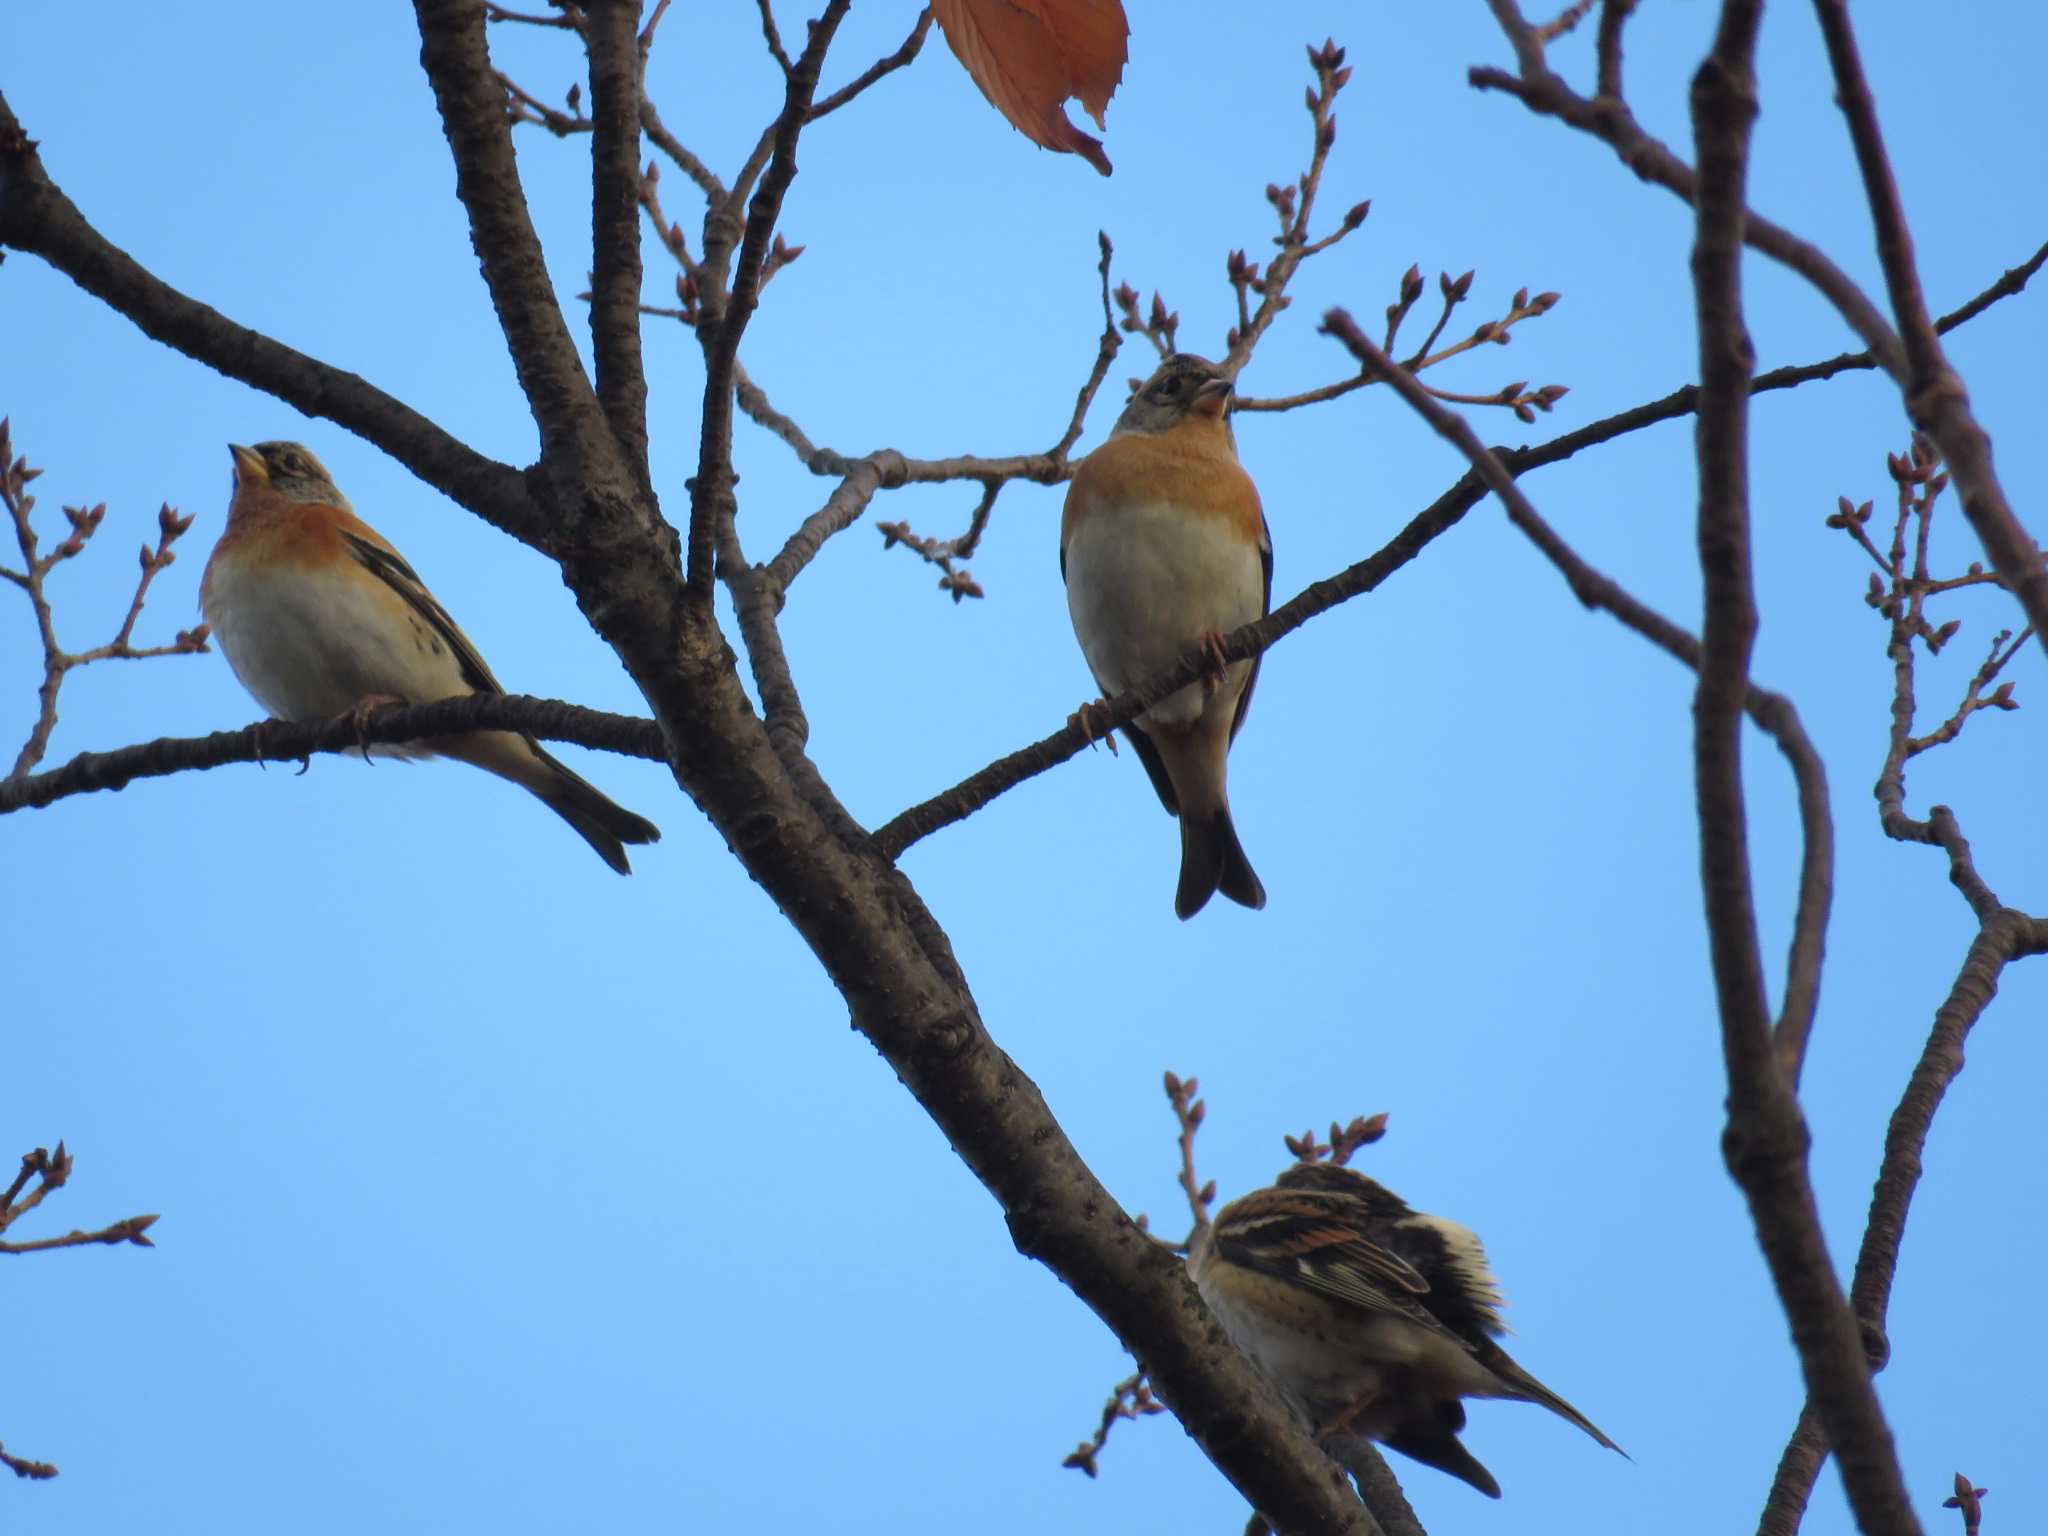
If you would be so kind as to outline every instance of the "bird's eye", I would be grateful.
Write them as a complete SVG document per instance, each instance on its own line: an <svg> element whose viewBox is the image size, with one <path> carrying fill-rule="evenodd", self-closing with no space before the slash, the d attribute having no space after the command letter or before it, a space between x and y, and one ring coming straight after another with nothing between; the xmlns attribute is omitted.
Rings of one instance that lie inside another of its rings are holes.
<svg viewBox="0 0 2048 1536"><path fill-rule="evenodd" d="M1161 382L1158 388L1158 393L1162 399L1170 400L1175 398L1182 392L1183 380L1178 376L1171 376Z"/></svg>

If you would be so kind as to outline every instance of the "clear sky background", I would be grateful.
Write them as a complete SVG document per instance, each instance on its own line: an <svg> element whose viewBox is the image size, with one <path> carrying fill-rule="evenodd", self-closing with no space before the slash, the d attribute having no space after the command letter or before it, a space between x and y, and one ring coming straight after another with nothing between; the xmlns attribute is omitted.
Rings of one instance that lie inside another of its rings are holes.
<svg viewBox="0 0 2048 1536"><path fill-rule="evenodd" d="M47 1254L10 1268L0 1438L64 1476L0 1490L9 1529L182 1532L1240 1529L1243 1503L1168 1419L1118 1429L1095 1483L1059 1466L1130 1363L1100 1322L1010 1245L998 1210L859 1036L813 960L659 766L561 751L665 834L624 881L518 791L455 764L222 769L75 800L0 824L1 1154L67 1138L77 1174L24 1237L156 1210L158 1248ZM914 849L904 865L952 936L988 1023L1125 1206L1183 1231L1162 1069L1199 1075L1211 1109L1198 1159L1228 1197L1283 1167L1282 1132L1387 1109L1391 1134L1359 1166L1484 1235L1513 1305L1516 1355L1632 1452L1629 1464L1530 1406L1475 1404L1467 1443L1505 1485L1505 1505L1396 1459L1432 1532L1750 1529L1802 1397L1785 1327L1718 1148L1723 1082L1697 891L1687 674L1570 595L1488 502L1397 577L1277 647L1232 764L1237 821L1272 903L1172 917L1176 835L1130 755L1086 754ZM1347 371L1313 321L1332 302L1376 318L1405 268L1477 272L1469 325L1524 286L1563 292L1558 309L1434 381L1484 391L1517 377L1572 387L1536 428L1482 412L1489 440L1540 441L1693 379L1688 211L1581 136L1465 86L1466 67L1507 58L1484 8L1132 4L1131 62L1106 135L1115 177L1034 148L989 110L943 46L807 136L783 227L807 254L775 279L743 349L749 370L822 443L924 454L1032 451L1057 438L1099 333L1095 231L1116 240L1116 275L1180 310L1183 346L1216 353L1231 312L1224 253L1270 251L1265 187L1305 163L1304 42L1351 45L1327 208L1373 199L1366 227L1306 270L1242 387L1278 395ZM405 399L487 454L527 464L536 441L486 300L404 6L12 6L0 26L0 83L54 175L106 235L184 291ZM553 570L352 438L157 347L32 257L0 266L0 397L54 530L60 503L108 503L101 543L54 584L63 637L81 647L112 633L163 500L199 519L141 625L149 641L195 621L197 578L229 497L228 441L302 438L425 577L513 690L642 710ZM1827 761L1840 844L1837 900L1807 1090L1819 1200L1846 1273L1890 1112L1973 929L1934 852L1887 843L1872 808L1891 684L1862 554L1822 523L1839 494L1889 500L1883 457L1906 438L1895 390L1868 373L1757 401L1758 678L1792 694ZM824 773L871 826L1059 723L1090 691L1056 574L1057 489L1008 489L973 568L988 598L955 606L872 521L957 532L974 488L891 493L802 577L783 621ZM2048 963L2011 969L1932 1137L1899 1275L1882 1394L1929 1527L1958 1467L1992 1489L1986 1531L2032 1529L2048 1506L2036 1319L2048 1245L2041 1104ZM2032 252L2045 234L2035 8L1856 8L1932 303L1948 310ZM1281 599L1376 548L1461 468L1384 390L1239 423L1240 452L1265 493ZM1698 622L1691 422L1675 421L1531 477L1525 488L1581 553L1679 621ZM1877 289L1869 227L1810 13L1783 5L1766 18L1753 197ZM2021 703L1913 768L1910 804L1953 803L2004 900L2048 910L2041 653L2014 663ZM670 126L729 174L780 96L750 5L727 0L670 14L650 79ZM91 668L68 683L52 755L245 725L258 714L218 655ZM2038 530L2048 451L2039 430L2048 298L2037 283L1952 339L2014 503ZM1652 131L1689 146L1684 97L1715 8L1650 4L1629 32L1630 95ZM587 142L520 130L521 166L567 308L588 267ZM701 364L681 329L649 322L656 486L679 519L696 443ZM1788 774L1750 735L1751 839L1775 985L1798 852ZM1753 258L1746 287L1761 366L1825 357L1855 343L1817 295ZM828 492L764 432L739 427L743 535L758 556ZM1944 605L1965 630L1921 684L1931 726L2016 610L1978 589ZM0 591L0 741L9 759L33 716L37 655L27 604ZM502 67L556 101L582 70L565 38L498 29ZM901 1L857 7L827 69L829 87L896 45L915 12ZM1934 548L1950 571L1978 554L1947 501ZM1806 1529L1850 1529L1832 1469ZM668 209L694 229L699 207L671 172ZM1122 392L1111 385L1082 442L1100 441ZM1590 35L1552 51L1583 82ZM1112 379L1149 371L1133 340Z"/></svg>

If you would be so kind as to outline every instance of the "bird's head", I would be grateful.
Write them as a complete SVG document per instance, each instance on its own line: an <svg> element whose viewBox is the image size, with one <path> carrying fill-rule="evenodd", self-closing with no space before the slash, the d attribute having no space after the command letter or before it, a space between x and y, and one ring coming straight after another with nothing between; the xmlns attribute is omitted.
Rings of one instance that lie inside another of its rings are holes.
<svg viewBox="0 0 2048 1536"><path fill-rule="evenodd" d="M1194 418L1225 424L1234 394L1234 384L1219 365L1194 354L1173 354L1136 390L1116 423L1115 432L1162 433Z"/></svg>
<svg viewBox="0 0 2048 1536"><path fill-rule="evenodd" d="M347 505L326 469L312 453L301 444L287 441L266 441L252 447L230 443L237 492L269 487L291 501L311 501Z"/></svg>

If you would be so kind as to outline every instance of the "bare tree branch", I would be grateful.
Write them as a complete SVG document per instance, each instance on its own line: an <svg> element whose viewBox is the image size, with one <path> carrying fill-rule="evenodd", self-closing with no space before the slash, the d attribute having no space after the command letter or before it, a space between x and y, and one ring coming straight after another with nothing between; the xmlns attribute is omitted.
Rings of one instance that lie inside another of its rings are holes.
<svg viewBox="0 0 2048 1536"><path fill-rule="evenodd" d="M4 1234L23 1216L40 1206L48 1195L67 1184L75 1160L60 1140L53 1151L39 1146L21 1157L17 1174L0 1198L0 1256L91 1245L126 1245L154 1247L146 1232L159 1219L155 1214L131 1217L92 1232L75 1230L62 1236L20 1242L4 1240ZM0 1446L0 1465L22 1479L47 1480L58 1476L58 1468L50 1463L9 1454Z"/></svg>
<svg viewBox="0 0 2048 1536"><path fill-rule="evenodd" d="M0 577L21 588L30 603L43 655L43 677L37 693L37 716L10 772L0 783L22 779L43 757L58 721L57 702L63 683L71 670L107 659L133 660L206 651L207 626L178 631L171 644L138 648L132 644L133 632L155 578L177 558L172 546L191 526L192 518L179 516L166 503L159 512L157 544L141 546L139 578L125 616L111 641L78 653L68 652L60 643L45 582L54 567L81 554L104 520L105 505L63 508L71 532L44 554L30 516L38 500L26 488L41 472L14 455L8 418L0 418L0 506L9 516L23 564L19 573L0 564Z"/></svg>
<svg viewBox="0 0 2048 1536"><path fill-rule="evenodd" d="M312 723L266 722L196 738L163 738L102 753L82 753L55 770L0 781L0 814L45 807L75 794L119 790L138 780L237 763L303 762L312 755L357 751L364 744L394 744L476 729L505 729L655 761L665 760L662 732L653 721L604 713L568 703L514 695L476 694L418 705L388 706L372 711L358 727L353 715Z"/></svg>
<svg viewBox="0 0 2048 1536"><path fill-rule="evenodd" d="M1993 565L2021 605L2043 648L2048 650L2048 572L2043 569L2039 548L2014 515L1993 467L1989 437L1975 419L1962 378L1949 363L1931 322L1914 261L1913 247L1845 4L1840 0L1814 0L1837 86L1837 101L1846 116L1876 228L1878 252L1903 346L1905 369L1899 379L1910 419L1937 444L1955 477L1963 508Z"/></svg>
<svg viewBox="0 0 2048 1536"><path fill-rule="evenodd" d="M312 752L344 752L356 746L354 735L338 727L270 724L261 749L247 730L193 738L171 738L80 756L61 768L0 789L0 813L42 807L73 794L123 787L136 779L241 762L297 762ZM449 701L418 707L420 713L379 712L366 738L375 744L397 743L462 729L520 729L536 736L660 761L660 734L653 722L586 710L577 705L513 695ZM815 521L843 526L857 519L876 490L895 485L1012 476L1050 484L1064 474L1052 454L926 461L882 451L849 467L856 489L842 487L766 568L771 583L784 589L817 550ZM1086 744L1078 730L1063 729L1007 757L934 799L899 815L875 834L892 859L916 840L971 813L1013 785L1070 757ZM1376 554L1338 574L1311 591L1330 598L1302 614L1303 621L1350 595L1350 582L1370 578L1358 591L1368 591L1477 502L1485 487L1468 476ZM1498 451L1503 469L1517 476L1646 426L1688 414L1696 407L1698 388L1689 386L1530 448ZM2048 244L1939 323L1944 332L1974 318L2000 300L2018 294L2048 259ZM1754 392L1787 388L1874 365L1868 354L1847 355L1756 376ZM834 504L842 493L859 498L853 509ZM1274 621L1298 611L1292 602L1270 617ZM1277 623L1274 638L1299 625Z"/></svg>
<svg viewBox="0 0 2048 1536"><path fill-rule="evenodd" d="M1340 310L1325 316L1324 329L1341 340L1364 365L1384 376L1408 404L1465 454L1486 487L1500 496L1510 519L1564 576L1576 597L1589 608L1603 609L1693 670L1701 668L1701 642L1681 627L1652 610L1578 556L1545 521L1513 481L1529 457L1485 449L1463 419L1444 409L1425 389L1365 336L1348 314ZM1801 1057L1817 996L1820 962L1832 891L1833 833L1823 765L1788 698L1750 683L1742 697L1742 708L1781 748L1794 774L1805 846L1794 926L1787 993L1779 1028L1781 1038L1795 1040Z"/></svg>
<svg viewBox="0 0 2048 1536"><path fill-rule="evenodd" d="M1009 789L1075 755L1094 739L1132 720L1154 704L1214 669L1216 653L1191 650L1168 671L1106 701L1104 708L1092 711L1092 729L1076 720L1040 740L999 759L945 791L898 814L874 833L882 853L893 861L918 840L967 817ZM1480 499L1484 487L1476 474L1470 474L1414 518L1380 551L1313 585L1260 620L1224 636L1221 653L1225 664L1251 658L1322 612L1374 588L1455 523Z"/></svg>
<svg viewBox="0 0 2048 1536"><path fill-rule="evenodd" d="M814 122L846 105L887 75L908 65L917 57L933 22L933 11L928 4L920 13L905 41L893 52L879 59L852 82L815 103L809 111L808 120Z"/></svg>
<svg viewBox="0 0 2048 1536"><path fill-rule="evenodd" d="M642 363L639 312L642 282L640 239L640 135L643 59L638 32L640 0L589 0L585 35L589 58L594 127L592 138L593 261L590 321L598 400L628 458L644 481L647 476L647 387Z"/></svg>
<svg viewBox="0 0 2048 1536"><path fill-rule="evenodd" d="M1153 1398L1143 1373L1139 1371L1117 1382L1103 1408L1095 1431L1061 1462L1062 1467L1079 1470L1092 1479L1099 1475L1098 1459L1116 1422L1166 1412L1165 1406Z"/></svg>
<svg viewBox="0 0 2048 1536"><path fill-rule="evenodd" d="M1620 101L1624 95L1623 74L1622 33L1635 7L1635 0L1603 0L1597 35L1597 95L1608 100Z"/></svg>
<svg viewBox="0 0 2048 1536"><path fill-rule="evenodd" d="M680 142L664 124L653 102L643 96L641 107L641 121L643 132L699 187L709 203L720 204L728 198L729 192L720 179L702 160Z"/></svg>
<svg viewBox="0 0 2048 1536"><path fill-rule="evenodd" d="M1915 643L1935 652L1954 631L1952 624L1935 629L1924 619L1924 599L1958 584L1933 578L1927 564L1927 536L1935 502L1946 480L1926 439L1918 437L1908 454L1890 457L1899 503L1890 553L1876 556L1888 579L1878 604L1888 617L1887 653L1893 665L1894 695L1886 754L1875 789L1880 825L1895 840L1935 845L1948 855L1951 879L1980 923L1889 1124L1850 1292L1870 1370L1883 1370L1892 1352L1886 1329L1891 1288L1934 1114L1963 1065L1967 1037L1989 1004L2005 966L2026 956L2048 953L2048 922L2004 905L1982 877L1952 810L1937 804L1922 821L1905 810L1904 765L1919 752L1951 739L1972 702L2025 641L2001 633L1971 681L1964 707L1941 730L1915 737ZM1759 1536L1794 1536L1830 1446L1812 1402L1807 1403L1783 1454L1759 1523ZM1851 507L1844 498L1843 509L1828 520L1874 552L1862 528L1870 506ZM1918 520L1912 555L1907 554L1907 524Z"/></svg>
<svg viewBox="0 0 2048 1536"><path fill-rule="evenodd" d="M1328 43L1308 50L1309 63L1318 81L1307 97L1313 127L1309 165L1292 188L1269 187L1267 195L1279 218L1278 252L1270 262L1260 286L1261 300L1258 310L1231 332L1222 368L1233 379L1249 361L1259 341L1287 304L1286 288L1303 259L1338 242L1362 224L1367 205L1359 204L1327 237L1311 242L1308 230L1328 156L1337 136L1333 104L1351 74L1343 65L1344 50Z"/></svg>
<svg viewBox="0 0 2048 1536"><path fill-rule="evenodd" d="M593 466L612 463L617 452L559 306L525 199L505 115L499 108L481 9L463 0L415 0L425 66L455 163L457 195L466 210L490 295L541 439L543 463L553 462L556 476L580 481Z"/></svg>
<svg viewBox="0 0 2048 1536"><path fill-rule="evenodd" d="M1255 655L1320 612L1371 590L1475 505L1487 487L1474 471L1417 516L1379 552L1314 585L1257 623L1226 637L1226 654L1233 660ZM880 846L892 860L923 837L962 820L1019 783L1068 759L1088 745L1089 733L1073 723L990 764L949 789L898 814L875 832ZM1580 451L1645 427L1694 412L1700 395L1697 385L1685 388L1531 447L1494 452L1502 469L1511 477L1568 459ZM1807 835L1808 871L1803 875L1800 908L1806 923L1817 925L1821 852L1832 845L1817 836L1826 809L1824 781L1815 776L1801 786L1801 816ZM1192 655L1169 672L1114 700L1100 722L1113 729L1202 674ZM1784 389L1875 365L1867 354L1844 354L1820 362L1775 370L1751 380L1752 392ZM968 465L985 474L1058 470L1049 460L960 460L904 462L904 481L960 477ZM1942 322L1946 328L1965 323L2001 299L2020 292L2048 259L2048 244ZM1689 665L1697 665L1686 649L1698 643L1674 625L1657 642ZM1760 724L1784 741L1780 717L1765 696ZM1573 584L1582 601L1600 588L1582 577ZM846 519L849 523L866 505L865 500ZM1788 1011L1798 995L1788 992Z"/></svg>
<svg viewBox="0 0 2048 1536"><path fill-rule="evenodd" d="M162 282L100 235L47 175L31 141L0 96L0 245L37 255L157 341L314 416L329 419L380 448L419 477L494 526L536 548L544 547L547 533L519 472L476 453L424 417L353 374L338 370L241 326Z"/></svg>
<svg viewBox="0 0 2048 1536"><path fill-rule="evenodd" d="M1857 1321L1835 1278L1805 1163L1811 1138L1770 1033L1748 860L1738 724L1756 626L1749 548L1747 408L1753 357L1741 306L1740 272L1750 131L1757 109L1753 61L1762 0L1725 0L1713 51L1693 79L1692 112L1699 169L1693 266L1703 385L1697 451L1700 480L1699 547L1705 592L1702 666L1695 704L1695 763L1702 850L1702 878L1729 1086L1723 1156L1744 1194L1801 1359L1810 1398L1838 1454L1849 1501L1863 1529L1907 1534L1919 1531L1891 1436L1873 1387Z"/></svg>
<svg viewBox="0 0 2048 1536"><path fill-rule="evenodd" d="M784 107L768 138L773 147L758 190L751 199L729 291L718 285L706 296L707 312L703 327L706 378L698 465L691 483L691 507L686 547L686 585L693 605L708 610L720 531L736 511L731 449L734 374L741 337L757 305L765 260L783 200L796 173L795 145L809 114L824 56L852 0L830 0L788 77ZM775 46L772 15L764 3L764 23ZM735 184L735 198L749 181L744 174Z"/></svg>
<svg viewBox="0 0 2048 1536"><path fill-rule="evenodd" d="M34 1480L47 1480L59 1476L59 1468L49 1463L20 1457L0 1447L0 1466L15 1473L18 1478Z"/></svg>
<svg viewBox="0 0 2048 1536"><path fill-rule="evenodd" d="M1697 175L1667 146L1647 133L1619 97L1590 100L1577 94L1547 66L1513 0L1487 0L1517 53L1520 75L1481 65L1468 71L1468 83L1479 89L1504 91L1538 114L1552 116L1605 142L1635 175L1669 190L1690 204L1697 198ZM1903 382L1905 361L1898 337L1866 295L1818 248L1751 210L1745 216L1742 237L1748 245L1805 277L1834 305L1887 373Z"/></svg>

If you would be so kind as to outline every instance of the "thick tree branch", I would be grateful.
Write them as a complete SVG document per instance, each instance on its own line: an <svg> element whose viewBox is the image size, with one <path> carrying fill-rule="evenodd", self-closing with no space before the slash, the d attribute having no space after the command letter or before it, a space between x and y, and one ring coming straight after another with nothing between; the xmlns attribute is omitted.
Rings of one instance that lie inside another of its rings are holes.
<svg viewBox="0 0 2048 1536"><path fill-rule="evenodd" d="M333 368L240 325L159 280L99 234L49 176L18 121L0 96L0 245L37 255L157 341L315 417L326 418L367 440L459 504L530 546L545 548L547 531L519 472L476 453L424 417L352 373Z"/></svg>
<svg viewBox="0 0 2048 1536"><path fill-rule="evenodd" d="M1749 530L1747 404L1754 359L1741 307L1740 268L1749 131L1757 109L1751 61L1761 6L1754 0L1727 0L1713 54L1694 78L1693 105L1700 171L1694 197L1698 227L1692 260L1701 363L1701 398L1695 434L1700 486L1698 538L1703 590L1702 655L1695 701L1695 762L1704 898L1731 1083L1731 1136L1739 1119L1765 1121L1781 1106L1765 1102L1769 1071L1749 1054L1767 1035L1767 1008L1748 857L1739 727L1756 627Z"/></svg>
<svg viewBox="0 0 2048 1536"><path fill-rule="evenodd" d="M1030 1082L988 1036L944 933L907 882L797 781L740 687L733 656L710 619L709 592L686 588L674 566L674 545L642 492L609 471L597 488L569 485L567 463L547 466L556 499L587 498L591 513L563 573L600 634L618 652L653 707L675 776L811 948L846 1000L851 1016L1004 1209L1019 1251L1048 1263L1140 1357L1164 1400L1249 1500L1296 1530L1363 1531L1364 1516L1206 1315L1176 1260L1136 1229L1081 1161ZM733 359L793 165L793 147L827 38L847 4L836 0L805 48L749 218L730 296L710 283L703 301L714 308L705 444L692 502L690 575L707 586L732 496L729 435ZM482 66L480 45L428 50L461 160L498 155L465 139L470 90L461 78ZM502 310L516 351L524 315L515 303Z"/></svg>
<svg viewBox="0 0 2048 1536"><path fill-rule="evenodd" d="M1699 173L1693 270L1703 383L1697 446L1700 482L1699 541L1704 590L1703 658L1695 704L1695 769L1701 832L1702 880L1729 1084L1724 1156L1744 1194L1801 1359L1810 1399L1840 1457L1846 1493L1862 1529L1907 1535L1919 1529L1871 1378L1858 1325L1834 1274L1806 1170L1810 1135L1771 1038L1748 863L1738 724L1756 626L1749 548L1747 408L1753 357L1741 308L1740 268L1750 132L1757 109L1753 60L1762 0L1725 0L1713 52L1694 77L1692 108Z"/></svg>
<svg viewBox="0 0 2048 1536"><path fill-rule="evenodd" d="M1827 1441L1817 1413L1810 1400L1804 1404L1774 1475L1772 1487L1758 1528L1758 1536L1797 1536L1814 1483L1827 1455Z"/></svg>
<svg viewBox="0 0 2048 1536"><path fill-rule="evenodd" d="M609 462L609 434L558 303L523 192L499 89L489 59L483 10L466 0L414 0L422 42L422 63L432 87L455 165L457 194L469 218L473 243L524 394L539 432L543 462L556 466L554 475L580 478L586 467Z"/></svg>
<svg viewBox="0 0 2048 1536"><path fill-rule="evenodd" d="M1911 421L1934 441L1951 470L1966 515L2004 584L2019 601L2042 647L2048 650L2048 578L2036 544L2014 514L1993 467L1989 437L1975 419L1961 376L1948 362L1927 309L1915 263L1912 242L1845 4L1840 0L1814 1L1876 228L1878 252L1907 364L1900 382Z"/></svg>
<svg viewBox="0 0 2048 1536"><path fill-rule="evenodd" d="M640 0L589 0L585 33L592 91L592 188L593 256L590 321L598 400L627 457L644 481L647 477L647 389L642 360L639 310L642 282L640 238L640 133L643 61L639 38Z"/></svg>
<svg viewBox="0 0 2048 1536"><path fill-rule="evenodd" d="M1408 1500L1397 1477L1385 1458L1369 1440L1356 1437L1336 1437L1327 1447L1329 1453L1356 1481L1361 1498L1371 1512L1383 1536L1428 1536Z"/></svg>

